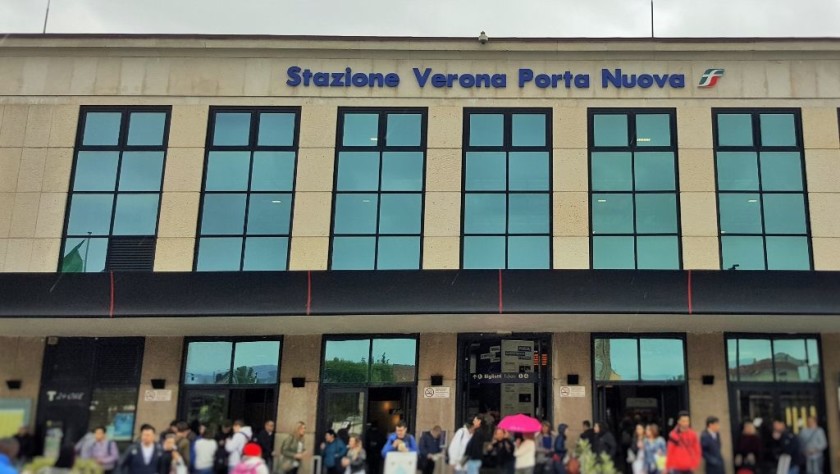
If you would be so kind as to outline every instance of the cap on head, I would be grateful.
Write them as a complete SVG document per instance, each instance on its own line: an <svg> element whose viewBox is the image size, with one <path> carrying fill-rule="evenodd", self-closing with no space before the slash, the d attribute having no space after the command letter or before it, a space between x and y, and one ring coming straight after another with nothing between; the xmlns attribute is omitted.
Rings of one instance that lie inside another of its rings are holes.
<svg viewBox="0 0 840 474"><path fill-rule="evenodd" d="M249 443L244 446L243 451L243 456L248 457L262 457L262 450L259 444L255 443Z"/></svg>

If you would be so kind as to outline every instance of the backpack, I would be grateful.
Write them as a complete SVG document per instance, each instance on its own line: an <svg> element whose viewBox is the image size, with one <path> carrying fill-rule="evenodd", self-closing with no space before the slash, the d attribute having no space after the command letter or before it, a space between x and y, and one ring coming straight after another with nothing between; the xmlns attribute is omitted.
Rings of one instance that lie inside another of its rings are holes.
<svg viewBox="0 0 840 474"><path fill-rule="evenodd" d="M258 474L258 468L260 463L248 462L241 462L236 465L232 471L231 470L232 474Z"/></svg>
<svg viewBox="0 0 840 474"><path fill-rule="evenodd" d="M227 472L228 468L228 454L223 445L218 445L214 455L213 466L213 470L220 472Z"/></svg>

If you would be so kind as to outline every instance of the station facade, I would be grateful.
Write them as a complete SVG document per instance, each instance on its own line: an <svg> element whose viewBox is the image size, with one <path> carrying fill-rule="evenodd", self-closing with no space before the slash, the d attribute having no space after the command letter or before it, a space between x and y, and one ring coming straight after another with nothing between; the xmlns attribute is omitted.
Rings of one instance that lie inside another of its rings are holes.
<svg viewBox="0 0 840 474"><path fill-rule="evenodd" d="M639 419L669 428L679 410L689 409L698 430L708 415L720 416L727 459L744 420L784 419L796 430L813 414L827 427L833 470L840 469L840 133L840 40L644 40L458 39L10 35L0 46L0 377L0 407L34 428L42 439L52 427L71 440L102 424L120 441L129 441L143 422L163 428L174 418L211 423L239 417L256 426L275 418L282 433L304 420L310 445L330 427L377 437L404 419L417 435L438 424L451 433L471 413L498 417L520 412L568 425L575 440L583 420L605 420L618 432Z"/></svg>

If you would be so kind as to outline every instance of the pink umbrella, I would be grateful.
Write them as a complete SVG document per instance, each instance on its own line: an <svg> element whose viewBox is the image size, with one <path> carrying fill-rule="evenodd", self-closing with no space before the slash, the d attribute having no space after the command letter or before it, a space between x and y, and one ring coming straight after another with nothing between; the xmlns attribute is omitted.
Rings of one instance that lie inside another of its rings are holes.
<svg viewBox="0 0 840 474"><path fill-rule="evenodd" d="M541 423L539 420L523 414L505 416L496 427L512 432L527 433L535 433L540 431L541 427Z"/></svg>

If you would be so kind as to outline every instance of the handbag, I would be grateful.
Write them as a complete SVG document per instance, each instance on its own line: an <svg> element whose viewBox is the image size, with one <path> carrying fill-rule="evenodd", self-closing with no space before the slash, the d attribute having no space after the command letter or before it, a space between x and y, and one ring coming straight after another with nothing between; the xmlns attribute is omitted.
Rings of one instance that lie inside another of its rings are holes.
<svg viewBox="0 0 840 474"><path fill-rule="evenodd" d="M665 472L667 463L667 459L666 456L662 455L657 455L655 459L656 465L657 470L660 472Z"/></svg>

